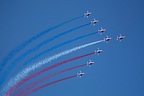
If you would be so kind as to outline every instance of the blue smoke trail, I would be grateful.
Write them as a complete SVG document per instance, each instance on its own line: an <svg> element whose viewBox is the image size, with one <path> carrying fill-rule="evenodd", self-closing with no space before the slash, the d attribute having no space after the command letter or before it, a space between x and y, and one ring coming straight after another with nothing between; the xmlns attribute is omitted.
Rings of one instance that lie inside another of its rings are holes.
<svg viewBox="0 0 144 96"><path fill-rule="evenodd" d="M11 51L10 52L4 59L2 62L2 64L0 66L0 72L1 72L3 67L5 67L5 66L9 60L10 60L20 51L27 46L32 42L37 39L51 31L61 26L73 21L83 17L84 16L81 16L74 18L60 24L52 27L44 31L43 31L35 36L26 41L25 41L20 45ZM1 86L1 82L0 84Z"/></svg>

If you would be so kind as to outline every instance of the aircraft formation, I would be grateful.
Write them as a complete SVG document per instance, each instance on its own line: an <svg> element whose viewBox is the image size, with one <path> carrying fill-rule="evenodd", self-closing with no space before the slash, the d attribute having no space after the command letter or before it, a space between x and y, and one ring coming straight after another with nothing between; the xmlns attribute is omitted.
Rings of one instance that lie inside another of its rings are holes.
<svg viewBox="0 0 144 96"><path fill-rule="evenodd" d="M14 79L14 80L10 81L10 83L7 83L6 88L5 86L3 91L2 89L2 92L7 95L3 95L6 96L10 96L15 89L20 86L31 78L35 78L33 77L40 75L40 73L43 73L45 69L41 69L43 70L35 73L34 74L36 75L29 75L29 77L24 74L28 74L31 71L35 70L37 67L35 66L41 66L47 62L47 63L50 62L56 58L66 55L66 54L70 54L74 49L76 50L74 51L79 50L75 48L70 49L67 51L61 52L57 55L55 56L55 55L45 60L43 60L37 63L35 63L36 65L31 66L31 68L27 67L29 68L24 69L24 73L23 70L18 75L19 77L16 76ZM62 33L59 33L59 34L55 36L50 39L49 39L44 42L50 42L50 40L53 40L65 34L75 30L79 28L81 28L89 24L90 25L94 26L100 21L96 19L94 19L87 24L82 25ZM81 36L75 39L70 40L68 41L70 42L66 41L68 43L62 43L59 45L53 47L47 50L49 50L49 51L45 51L42 53L50 52L50 51L67 44L73 41L73 42L77 40L91 35L95 33L96 35L96 32L88 34L87 35ZM85 48L81 46L90 46L94 44L96 44L100 42L106 42L106 43L112 40L112 38L107 36L101 40L86 44L79 46L78 47L80 49ZM33 38L27 41L29 43L22 43L26 45L21 45L21 47L17 47L21 49L17 50L19 49L16 49L15 55L17 53L25 47L29 45L28 44L37 39L41 36L45 34L46 34L46 32L44 33L40 33L40 35L37 35L33 40ZM69 78L76 77L74 76L81 78L85 73L81 71L79 72L73 76L66 78L61 79L53 82L61 82L59 81L65 80ZM34 49L29 51L25 54L23 56L23 54L19 57L24 57L33 52L39 49L39 47L35 47ZM101 28L97 30L97 33L101 35L106 32L106 29L102 27ZM57 75L63 72L77 68L80 68L80 66L75 66L77 67L68 68L70 69L63 70L55 74ZM116 40L120 41L125 38L125 36L120 34L116 38ZM104 51L98 48L97 50L90 54L95 54L99 55L99 54ZM61 62L57 64L54 65L56 66L48 67L47 70L50 70L52 68L59 67L57 66L67 62ZM90 67L94 64L94 62L90 60L88 61L84 64ZM88 11L87 10L85 14L84 12L84 17L88 18L92 13ZM83 55L76 58L80 58L79 59L85 56L89 56L87 55ZM49 28L51 29L50 31L54 29L59 28L57 26L53 28ZM21 60L21 58L17 58L15 62ZM41 46L45 44L47 44L42 42L42 43L38 45ZM35 58L41 56L41 54L39 55L38 53ZM59 27L65 24L67 23L63 23L59 25ZM68 61L70 62L75 59L69 59L71 60L67 60L68 63ZM69 22L77 19L73 19L68 21ZM32 61L33 59L30 58L28 61ZM42 87L35 89L38 90L42 88ZM51 84L55 84L52 82L47 85ZM28 96L26 95L19 95L22 96ZM30 91L30 93L33 93L33 91ZM10 59L6 59L4 60L8 60ZM54 75L50 75L50 77L52 76ZM35 85L36 85L35 81L34 84ZM16 63L12 64L15 65L15 64ZM6 78L5 75L4 78ZM24 64L25 65L28 63ZM83 66L85 65L80 65ZM21 82L23 83L18 83ZM81 17L83 17L82 15ZM12 82L14 81L14 83ZM46 84L45 86L47 86ZM24 88L26 89L28 88ZM28 90L24 90L26 91ZM50 61L47 61L48 60ZM3 74L2 75L3 77ZM17 85L18 84L20 85Z"/></svg>
<svg viewBox="0 0 144 96"><path fill-rule="evenodd" d="M96 24L97 22L98 24L99 20L94 19L91 21L91 25L95 26ZM119 40L120 41L125 38L125 36L120 34L121 35L117 36L116 40ZM107 30L101 27L98 31L102 36L102 32L103 33ZM84 12L84 17L87 17L88 18L92 13L88 11L85 13ZM81 78L85 73L81 71L78 73L77 72L77 77L80 77ZM105 43L106 42L108 42L113 38L111 38L107 36L104 38ZM104 50L100 50L99 47L96 51L95 49L95 54L99 54L98 55ZM88 63L87 61L87 66L90 66L94 64L94 62L90 60L89 61Z"/></svg>

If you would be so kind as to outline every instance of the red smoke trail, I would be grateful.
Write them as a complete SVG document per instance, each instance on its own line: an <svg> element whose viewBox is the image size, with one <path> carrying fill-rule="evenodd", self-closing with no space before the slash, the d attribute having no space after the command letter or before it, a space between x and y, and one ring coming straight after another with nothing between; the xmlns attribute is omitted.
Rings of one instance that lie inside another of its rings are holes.
<svg viewBox="0 0 144 96"><path fill-rule="evenodd" d="M27 95L35 92L43 88L51 85L62 81L67 80L78 76L76 75L72 75L74 76L71 76L57 80L47 83L38 87L34 89L29 91L30 92L23 93L25 94L20 96L27 96Z"/></svg>
<svg viewBox="0 0 144 96"><path fill-rule="evenodd" d="M78 68L88 65L86 64L82 64L77 66L76 66L62 70L58 72L48 75L43 78L37 80L37 81L30 83L32 84L27 85L27 87L25 87L19 90L18 93L20 94L17 95L16 93L16 96L21 96L23 92L24 93L27 92L28 89L28 91L33 88L38 84L39 84L44 81L55 76L68 71Z"/></svg>
<svg viewBox="0 0 144 96"><path fill-rule="evenodd" d="M72 61L78 59L91 55L96 53L94 52L93 52L79 56L66 60L65 60L61 62L59 62L55 64L45 68L34 73L25 78L24 78L13 86L8 90L5 96L9 96L13 91L13 90L23 84L27 81L40 74L48 70L52 69L61 65Z"/></svg>

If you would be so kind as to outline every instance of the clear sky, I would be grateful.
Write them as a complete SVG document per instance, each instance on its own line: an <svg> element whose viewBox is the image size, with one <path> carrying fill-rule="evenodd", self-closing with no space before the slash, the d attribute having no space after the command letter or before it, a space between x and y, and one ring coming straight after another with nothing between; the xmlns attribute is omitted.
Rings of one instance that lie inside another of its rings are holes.
<svg viewBox="0 0 144 96"><path fill-rule="evenodd" d="M104 51L98 56L94 55L80 59L59 67L44 74L41 77L43 77L51 73L77 65L86 63L90 59L96 63L89 68L85 67L67 72L56 77L50 79L44 82L43 84L57 79L62 78L76 74L80 70L86 73L81 79L77 78L73 78L44 88L30 95L31 96L84 96L144 96L144 61L143 51L144 47L143 45L144 39L143 40L144 21L143 0L0 0L0 61L4 59L10 51L30 38L47 29L61 23L76 17L81 16L87 11L93 12L89 18L81 18L73 21L56 29L34 41L28 46L21 51L14 57L10 61L9 63L22 54L48 38L58 34L75 27L88 23L95 18L99 20L95 27L90 25L72 32L57 39L45 45L35 52L29 55L20 62L18 63L22 63L39 53L51 47L61 43L68 40L93 32L97 32L100 27L106 28L106 32L102 35L98 34L82 39L59 48L48 53L34 60L29 64L32 64L38 61L76 46L95 41L103 39L106 36L112 37L112 41L108 43L102 43L80 50L68 55L55 60L48 65L53 64L73 57L91 52L99 48ZM120 42L116 40L116 36L120 34L124 35L127 37ZM11 77L21 70L27 66L23 66L25 67L15 69L12 75L8 77ZM30 83L40 78L40 76L28 82Z"/></svg>

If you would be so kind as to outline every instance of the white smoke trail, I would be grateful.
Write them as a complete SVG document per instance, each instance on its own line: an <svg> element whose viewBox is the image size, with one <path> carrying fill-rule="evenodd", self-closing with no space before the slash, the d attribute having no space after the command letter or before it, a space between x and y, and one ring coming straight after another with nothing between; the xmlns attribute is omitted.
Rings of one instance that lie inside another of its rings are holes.
<svg viewBox="0 0 144 96"><path fill-rule="evenodd" d="M71 53L78 50L92 45L102 42L104 42L104 40L101 40L93 42L78 46L79 47L75 47L73 48L62 52L52 56L46 59L42 60L41 61L30 66L24 69L20 72L8 82L6 86L3 88L1 92L2 96L4 96L5 93L13 86L22 79L26 77L29 73L37 68L41 67L41 66L46 64L52 61L53 60L54 60L60 57Z"/></svg>

